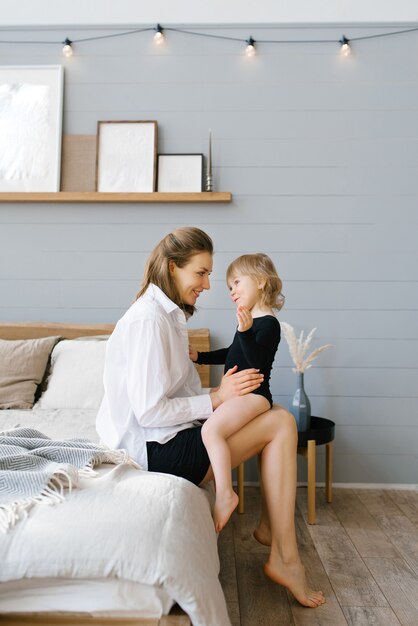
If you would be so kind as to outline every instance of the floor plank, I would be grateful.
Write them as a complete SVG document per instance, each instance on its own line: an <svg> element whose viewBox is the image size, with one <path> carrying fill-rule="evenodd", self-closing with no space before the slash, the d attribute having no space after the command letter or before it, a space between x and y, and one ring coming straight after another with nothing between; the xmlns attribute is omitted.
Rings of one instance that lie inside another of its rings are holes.
<svg viewBox="0 0 418 626"><path fill-rule="evenodd" d="M418 528L418 491L406 490L389 490L388 494L390 497L412 523Z"/></svg>
<svg viewBox="0 0 418 626"><path fill-rule="evenodd" d="M404 626L417 626L418 622L418 578L413 571L402 558L391 559L383 558L366 558L365 562L389 603L400 622Z"/></svg>
<svg viewBox="0 0 418 626"><path fill-rule="evenodd" d="M344 612L347 618L348 624L352 626L399 626L400 623L396 616L390 608L378 607L345 607Z"/></svg>
<svg viewBox="0 0 418 626"><path fill-rule="evenodd" d="M341 523L361 556L366 557L380 556L381 557L398 557L399 553L392 544L385 534L379 527L376 521L352 489L335 489L333 498L332 507Z"/></svg>
<svg viewBox="0 0 418 626"><path fill-rule="evenodd" d="M294 624L286 589L274 583L264 575L263 567L265 560L264 555L257 553L247 553L237 550L236 555L239 599L240 603L241 626L290 626Z"/></svg>
<svg viewBox="0 0 418 626"><path fill-rule="evenodd" d="M232 525L228 524L220 534L218 540L218 548L220 559L220 580L225 596L232 626L240 626L240 612L236 568L234 535Z"/></svg>
<svg viewBox="0 0 418 626"><path fill-rule="evenodd" d="M387 606L387 602L367 567L359 555L347 534L344 528L312 526L309 529L319 555L341 606Z"/></svg>
<svg viewBox="0 0 418 626"><path fill-rule="evenodd" d="M375 490L358 490L357 494L391 542L405 560L414 570L418 575L418 529L396 504L387 492Z"/></svg>

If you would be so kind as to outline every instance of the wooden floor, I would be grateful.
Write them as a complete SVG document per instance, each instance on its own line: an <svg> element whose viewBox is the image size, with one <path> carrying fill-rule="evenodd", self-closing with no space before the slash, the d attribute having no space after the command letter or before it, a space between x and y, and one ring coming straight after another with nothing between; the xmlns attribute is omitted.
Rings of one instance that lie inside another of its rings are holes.
<svg viewBox="0 0 418 626"><path fill-rule="evenodd" d="M306 488L298 488L296 520L300 551L312 586L326 593L327 604L317 609L302 608L283 589L265 578L262 568L269 551L253 539L252 532L257 520L259 501L258 488L246 487L246 512L242 515L234 514L227 526L220 535L221 578L233 626L312 626L371 626L390 626L395 625L418 626L418 492L404 491L333 489L333 504L326 504L324 489L317 489L317 525L307 526Z"/></svg>

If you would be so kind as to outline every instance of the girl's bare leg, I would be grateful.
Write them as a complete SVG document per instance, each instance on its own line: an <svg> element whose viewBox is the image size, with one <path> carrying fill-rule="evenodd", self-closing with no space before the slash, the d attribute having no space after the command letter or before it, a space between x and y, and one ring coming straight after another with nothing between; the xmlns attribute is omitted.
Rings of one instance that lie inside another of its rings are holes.
<svg viewBox="0 0 418 626"><path fill-rule="evenodd" d="M296 464L297 432L294 417L279 406L255 418L228 439L233 467L261 452L261 474L271 530L271 548L269 558L264 568L266 575L276 582L286 587L303 606L315 607L324 603L325 599L322 593L311 590L307 584L304 568L300 560L296 539L294 519L296 487ZM203 482L213 478L211 467Z"/></svg>
<svg viewBox="0 0 418 626"><path fill-rule="evenodd" d="M250 393L245 396L230 399L218 407L202 427L202 438L208 453L214 473L216 488L216 499L214 509L214 520L216 532L220 532L227 522L238 503L238 497L232 487L231 468L231 454L227 439L256 416L266 411L269 407L269 403L263 396Z"/></svg>

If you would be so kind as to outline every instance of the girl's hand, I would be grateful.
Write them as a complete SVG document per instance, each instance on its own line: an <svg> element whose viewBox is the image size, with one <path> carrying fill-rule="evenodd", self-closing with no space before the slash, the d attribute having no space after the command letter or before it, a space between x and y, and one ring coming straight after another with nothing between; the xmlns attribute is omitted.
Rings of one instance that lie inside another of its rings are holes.
<svg viewBox="0 0 418 626"><path fill-rule="evenodd" d="M198 358L198 353L189 346L189 358L194 362L196 362Z"/></svg>
<svg viewBox="0 0 418 626"><path fill-rule="evenodd" d="M245 307L241 305L238 305L236 314L238 322L238 331L243 332L250 329L253 324L253 320L251 312Z"/></svg>
<svg viewBox="0 0 418 626"><path fill-rule="evenodd" d="M234 366L225 373L218 388L212 390L211 395L212 403L214 409L227 400L231 398L245 395L252 392L259 387L263 381L264 377L256 368L248 369L237 372L237 366Z"/></svg>

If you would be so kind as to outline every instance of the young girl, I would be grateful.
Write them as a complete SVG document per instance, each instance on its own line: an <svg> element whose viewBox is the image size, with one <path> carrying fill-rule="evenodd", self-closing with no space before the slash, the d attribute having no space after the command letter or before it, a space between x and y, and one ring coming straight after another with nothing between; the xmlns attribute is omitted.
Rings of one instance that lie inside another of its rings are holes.
<svg viewBox="0 0 418 626"><path fill-rule="evenodd" d="M237 307L238 328L230 347L210 352L201 353L190 351L191 360L200 364L225 364L225 371L237 365L239 370L250 368L257 368L264 377L259 387L245 396L231 398L220 405L206 421L202 428L202 437L212 465L216 486L216 498L214 510L214 522L217 533L223 528L238 503L238 497L232 488L231 471L231 458L227 439L255 417L272 408L272 398L269 386L269 379L273 362L280 340L280 325L272 310L282 308L284 298L281 293L282 283L271 260L267 255L259 253L241 256L231 263L227 270L226 278L233 302Z"/></svg>

